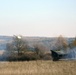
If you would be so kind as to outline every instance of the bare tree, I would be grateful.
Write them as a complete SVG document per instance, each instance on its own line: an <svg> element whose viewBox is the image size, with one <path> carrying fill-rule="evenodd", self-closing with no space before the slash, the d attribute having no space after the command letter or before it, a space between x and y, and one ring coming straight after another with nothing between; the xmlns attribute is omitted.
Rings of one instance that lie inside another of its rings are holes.
<svg viewBox="0 0 76 75"><path fill-rule="evenodd" d="M26 50L27 52L28 44L27 46L27 41L24 40L22 36L14 36L13 39L12 43L8 43L6 46L6 51L7 49L8 53L13 54L17 54L18 56L25 53Z"/></svg>
<svg viewBox="0 0 76 75"><path fill-rule="evenodd" d="M34 45L35 51L35 53L41 58L44 56L45 52L45 46L42 44L36 44Z"/></svg>
<svg viewBox="0 0 76 75"><path fill-rule="evenodd" d="M60 50L61 49L66 49L68 46L68 44L65 38L64 37L63 38L61 34L58 38L56 43L55 44L56 48Z"/></svg>

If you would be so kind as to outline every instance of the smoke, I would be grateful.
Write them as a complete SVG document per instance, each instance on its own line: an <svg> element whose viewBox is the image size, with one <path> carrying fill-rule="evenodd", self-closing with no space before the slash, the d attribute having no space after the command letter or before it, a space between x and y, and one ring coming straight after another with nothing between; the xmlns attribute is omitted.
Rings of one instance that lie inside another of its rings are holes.
<svg viewBox="0 0 76 75"><path fill-rule="evenodd" d="M71 60L72 59L76 60L76 47L74 48L69 50L67 56L64 58L69 59Z"/></svg>

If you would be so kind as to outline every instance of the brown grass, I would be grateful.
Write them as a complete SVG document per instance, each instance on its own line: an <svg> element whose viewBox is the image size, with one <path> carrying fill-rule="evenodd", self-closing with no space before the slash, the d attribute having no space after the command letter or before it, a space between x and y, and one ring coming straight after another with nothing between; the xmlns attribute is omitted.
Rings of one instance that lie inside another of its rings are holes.
<svg viewBox="0 0 76 75"><path fill-rule="evenodd" d="M59 61L55 62L51 61L43 61L39 60L41 61L32 61L26 62L28 61L24 62L0 62L0 75L76 75L76 61Z"/></svg>

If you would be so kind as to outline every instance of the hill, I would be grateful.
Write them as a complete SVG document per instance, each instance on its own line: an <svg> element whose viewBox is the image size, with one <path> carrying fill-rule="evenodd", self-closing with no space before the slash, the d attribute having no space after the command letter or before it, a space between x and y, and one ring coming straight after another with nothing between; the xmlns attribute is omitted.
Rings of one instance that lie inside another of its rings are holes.
<svg viewBox="0 0 76 75"><path fill-rule="evenodd" d="M56 37L24 37L25 40L27 40L30 47L34 47L32 46L37 43L40 44L44 44L44 45L48 51L49 50L50 50L52 45L55 43L56 39ZM6 48L6 44L12 42L13 38L12 36L0 36L0 50L5 50ZM66 39L68 42L69 43L73 40L75 39L73 38L66 38Z"/></svg>

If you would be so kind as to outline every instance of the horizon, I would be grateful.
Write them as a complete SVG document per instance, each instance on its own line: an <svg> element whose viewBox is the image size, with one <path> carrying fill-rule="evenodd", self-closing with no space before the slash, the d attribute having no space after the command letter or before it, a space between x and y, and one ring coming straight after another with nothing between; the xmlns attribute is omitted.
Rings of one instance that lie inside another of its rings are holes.
<svg viewBox="0 0 76 75"><path fill-rule="evenodd" d="M28 38L26 37L30 38L34 38L32 37L37 38L56 38L60 37L60 35L58 36L29 36L21 35L20 36L25 37ZM14 35L1 35L0 36L5 37L13 37ZM73 36L69 37L61 35L63 36L61 37L68 38L75 38L76 36ZM19 36L19 35L15 35L16 36Z"/></svg>
<svg viewBox="0 0 76 75"><path fill-rule="evenodd" d="M25 36L30 36L47 37L59 37L57 36L62 35L64 37L75 37L76 35L76 0L53 0L55 1L51 0L27 0L29 1L24 0L20 1L22 0L17 0L9 1L11 0L5 1L7 0L1 0L0 3L0 35L13 36L14 34L16 35L20 35L18 34Z"/></svg>

